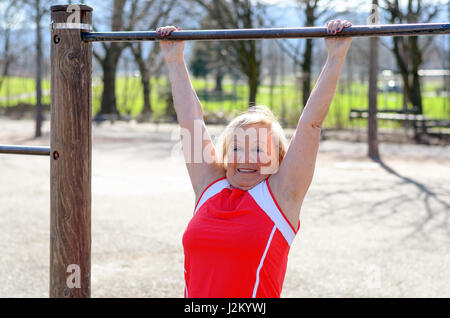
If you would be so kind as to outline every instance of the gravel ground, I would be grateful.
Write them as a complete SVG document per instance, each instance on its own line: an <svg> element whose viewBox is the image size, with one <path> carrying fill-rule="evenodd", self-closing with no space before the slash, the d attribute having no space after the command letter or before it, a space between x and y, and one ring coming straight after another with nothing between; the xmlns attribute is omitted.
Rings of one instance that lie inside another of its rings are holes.
<svg viewBox="0 0 450 318"><path fill-rule="evenodd" d="M381 144L382 163L375 163L366 158L366 144L327 140L321 142L314 179L303 205L301 215L301 228L291 248L282 297L450 297L450 148L443 146ZM181 238L194 206L194 197L182 158L176 151L178 143L175 125L134 124L116 123L93 127L92 270L92 297L183 297L183 254ZM0 297L47 297L49 281L49 158L8 155L0 155ZM45 121L43 137L35 140L30 138L33 134L33 122L28 120L17 121L3 118L0 122L0 144L49 145L49 123ZM220 132L221 127L210 127L213 135Z"/></svg>

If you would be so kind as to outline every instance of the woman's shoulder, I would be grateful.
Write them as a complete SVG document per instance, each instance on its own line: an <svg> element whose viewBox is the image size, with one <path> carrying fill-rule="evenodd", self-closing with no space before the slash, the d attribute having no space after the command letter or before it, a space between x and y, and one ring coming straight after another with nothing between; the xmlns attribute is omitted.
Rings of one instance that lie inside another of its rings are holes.
<svg viewBox="0 0 450 318"><path fill-rule="evenodd" d="M208 188L217 182L221 180L226 180L226 174L224 170L219 170L212 173L204 176L204 177L201 184L200 184L196 187L194 187L195 196L196 198L196 202L199 202L198 201L202 195L207 189Z"/></svg>
<svg viewBox="0 0 450 318"><path fill-rule="evenodd" d="M282 182L277 182L280 180L276 176L272 176L267 179L267 186L271 196L277 206L289 222L292 228L298 227L299 217L300 212L303 200L303 198L300 200L292 196L287 190Z"/></svg>

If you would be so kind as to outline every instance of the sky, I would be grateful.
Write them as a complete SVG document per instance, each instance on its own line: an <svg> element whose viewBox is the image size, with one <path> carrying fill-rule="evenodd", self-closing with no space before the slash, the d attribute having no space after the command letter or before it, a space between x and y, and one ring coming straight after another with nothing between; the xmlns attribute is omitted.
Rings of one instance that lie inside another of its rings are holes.
<svg viewBox="0 0 450 318"><path fill-rule="evenodd" d="M282 21L281 26L297 26L299 22L298 15L299 17L299 12L296 6L297 0L254 0L265 4L277 6L275 18L279 17L278 22ZM347 0L332 0L326 1L322 0L322 3L326 3L331 2L337 11L341 11L348 10L351 14L352 12L360 14L367 12L367 18L370 14L372 0L356 0L351 1ZM6 20L0 18L0 28L4 28L9 23L13 29L19 29L28 23L23 11L19 10L13 10L14 14L11 18ZM440 21L449 21L448 11L442 9ZM3 12L8 4L8 1L0 1L0 12ZM433 0L433 2L447 4L449 0ZM406 6L408 0L400 0L401 4ZM84 2L95 3L99 0L84 1ZM382 4L384 0L378 0ZM75 3L80 1L71 1ZM99 2L103 4L104 0Z"/></svg>
<svg viewBox="0 0 450 318"><path fill-rule="evenodd" d="M22 27L26 22L26 18L24 13L23 10L11 10L11 14L6 18L8 19L0 19L0 28L3 29L9 26L10 29L21 29ZM0 12L2 13L6 11L8 4L7 2L0 2Z"/></svg>

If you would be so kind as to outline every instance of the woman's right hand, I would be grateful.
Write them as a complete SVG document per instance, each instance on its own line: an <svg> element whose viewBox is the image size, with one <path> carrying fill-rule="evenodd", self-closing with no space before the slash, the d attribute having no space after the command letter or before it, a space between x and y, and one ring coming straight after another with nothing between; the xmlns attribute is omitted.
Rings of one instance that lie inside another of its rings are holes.
<svg viewBox="0 0 450 318"><path fill-rule="evenodd" d="M179 41L161 40L160 43L162 52L165 59L167 63L177 62L180 61L184 61L184 41ZM171 33L176 30L181 30L181 28L173 26L167 26L163 27L160 27L155 30L163 37L170 36Z"/></svg>

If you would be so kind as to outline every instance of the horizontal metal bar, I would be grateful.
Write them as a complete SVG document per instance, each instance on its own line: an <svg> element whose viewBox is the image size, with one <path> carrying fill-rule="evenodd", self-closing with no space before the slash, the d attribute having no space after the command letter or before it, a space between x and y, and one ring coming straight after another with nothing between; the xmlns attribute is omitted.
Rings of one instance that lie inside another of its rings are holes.
<svg viewBox="0 0 450 318"><path fill-rule="evenodd" d="M7 154L13 154L34 155L41 155L46 156L50 155L50 147L37 146L33 146L11 145L0 145L0 153Z"/></svg>
<svg viewBox="0 0 450 318"><path fill-rule="evenodd" d="M212 30L187 30L175 31L170 35L163 38L155 31L131 31L109 32L82 32L83 39L88 42L101 41L123 42L126 41L149 41L172 40L244 40L267 39L306 38L336 37L362 37L385 36L410 36L427 35L450 34L450 22L445 23L394 24L376 25L357 25L346 28L336 35L331 35L327 33L326 27L273 28L257 29L234 29Z"/></svg>

